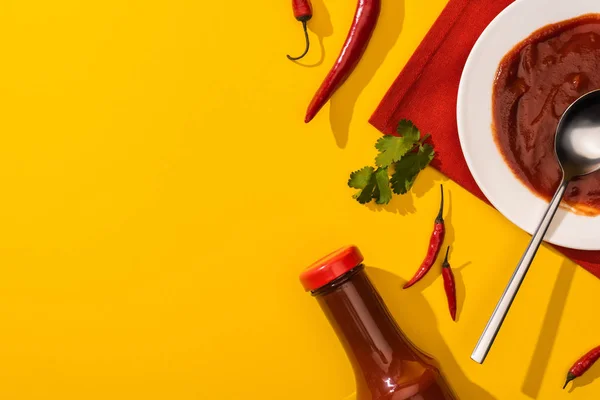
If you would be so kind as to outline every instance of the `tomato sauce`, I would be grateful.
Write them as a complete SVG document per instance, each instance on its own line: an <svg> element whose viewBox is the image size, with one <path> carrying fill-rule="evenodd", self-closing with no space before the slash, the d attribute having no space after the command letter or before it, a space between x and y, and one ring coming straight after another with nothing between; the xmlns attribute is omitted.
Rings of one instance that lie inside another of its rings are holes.
<svg viewBox="0 0 600 400"><path fill-rule="evenodd" d="M554 153L554 136L559 119L568 106L581 95L600 88L600 14L589 14L577 18L546 26L535 32L507 54L499 65L493 89L493 119L496 142L507 163L518 178L536 194L548 200L552 197L560 182L562 174ZM563 201L575 212L587 215L600 215L600 173L595 173L571 182Z"/></svg>
<svg viewBox="0 0 600 400"><path fill-rule="evenodd" d="M403 334L365 270L361 253L355 246L349 246L341 249L319 260L301 274L300 279L305 289L310 291L316 298L341 342L352 365L356 381L356 400L457 400L441 372L436 361L423 353L410 342Z"/></svg>

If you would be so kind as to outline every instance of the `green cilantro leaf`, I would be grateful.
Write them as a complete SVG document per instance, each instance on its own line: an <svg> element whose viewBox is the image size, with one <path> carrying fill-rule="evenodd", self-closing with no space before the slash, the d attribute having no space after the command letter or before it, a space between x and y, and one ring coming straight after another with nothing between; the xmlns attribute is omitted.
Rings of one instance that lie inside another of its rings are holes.
<svg viewBox="0 0 600 400"><path fill-rule="evenodd" d="M428 144L424 145L420 145L417 152L412 152L403 157L402 159L394 164L395 171L392 176L390 181L392 186L393 192L397 194L404 194L410 190L414 183L419 172L427 166L436 155L432 146Z"/></svg>
<svg viewBox="0 0 600 400"><path fill-rule="evenodd" d="M370 202L373 198L375 194L374 191L376 188L376 184L375 175L373 174L370 179L368 183L364 188L354 195L354 198L361 204L365 204Z"/></svg>
<svg viewBox="0 0 600 400"><path fill-rule="evenodd" d="M352 172L348 181L348 186L357 189L361 189L353 196L359 203L364 204L370 202L374 194L374 190L376 186L376 181L373 167L365 167L361 169L353 172Z"/></svg>
<svg viewBox="0 0 600 400"><path fill-rule="evenodd" d="M374 171L374 167L365 167L361 169L353 172L352 172L348 181L348 186L352 188L361 189L365 188L369 182Z"/></svg>
<svg viewBox="0 0 600 400"><path fill-rule="evenodd" d="M376 143L375 147L380 152L375 161L377 166L381 168L386 168L394 162L399 161L404 155L410 151L419 140L420 136L420 132L410 121L402 120L399 124L397 130L401 137L386 135L380 138Z"/></svg>
<svg viewBox="0 0 600 400"><path fill-rule="evenodd" d="M397 133L401 135L404 138L411 141L416 142L420 139L420 132L414 124L408 120L404 119L399 122L397 129Z"/></svg>
<svg viewBox="0 0 600 400"><path fill-rule="evenodd" d="M368 166L351 173L348 182L348 186L359 190L353 196L360 204L366 204L373 200L378 204L387 204L392 200L393 193L404 194L410 190L414 183L419 172L427 166L435 156L434 148L428 144L422 144L428 139L429 134L422 136L420 132L412 122L407 120L403 120L398 124L397 131L400 136L383 136L377 141L375 146L379 153L375 160L378 169ZM391 180L389 174L393 172Z"/></svg>
<svg viewBox="0 0 600 400"><path fill-rule="evenodd" d="M376 199L376 204L388 204L392 197L392 192L390 188L390 185L388 173L388 168L379 168L375 173L375 180L377 185L374 198Z"/></svg>

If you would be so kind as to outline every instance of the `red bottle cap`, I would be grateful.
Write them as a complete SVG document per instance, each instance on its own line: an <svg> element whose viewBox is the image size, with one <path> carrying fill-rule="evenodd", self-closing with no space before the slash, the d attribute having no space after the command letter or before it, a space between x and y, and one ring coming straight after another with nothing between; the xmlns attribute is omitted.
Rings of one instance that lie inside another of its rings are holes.
<svg viewBox="0 0 600 400"><path fill-rule="evenodd" d="M306 291L312 291L324 286L362 263L364 259L359 249L355 246L346 246L322 258L311 265L305 271L300 274L300 280L303 286Z"/></svg>

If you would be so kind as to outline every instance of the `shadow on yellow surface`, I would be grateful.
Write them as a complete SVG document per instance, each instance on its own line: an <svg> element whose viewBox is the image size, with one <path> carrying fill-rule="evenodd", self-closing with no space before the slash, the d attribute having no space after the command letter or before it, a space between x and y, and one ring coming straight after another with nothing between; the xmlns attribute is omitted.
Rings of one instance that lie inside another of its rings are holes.
<svg viewBox="0 0 600 400"><path fill-rule="evenodd" d="M360 94L370 81L396 42L402 29L404 17L404 0L384 0L376 28L365 53L356 69L348 79L331 99L330 118L331 127L335 137L338 147L345 148L348 140L349 128L356 102Z"/></svg>
<svg viewBox="0 0 600 400"><path fill-rule="evenodd" d="M564 259L562 264L554 286L537 342L522 389L523 393L533 398L538 398L542 382L544 376L552 354L557 335L558 330L563 313L570 288L574 278L576 265L568 259ZM564 382L556 382L557 388Z"/></svg>
<svg viewBox="0 0 600 400"><path fill-rule="evenodd" d="M468 379L459 366L439 332L436 319L433 311L420 290L402 290L402 286L405 282L403 279L387 271L369 266L367 270L369 276L380 293L389 309L401 328L403 317L409 309L414 313L418 313L420 317L419 331L427 333L431 347L435 349L435 354L431 355L441 363L441 368L445 375L452 375L452 385L455 390L460 387L460 393L456 393L458 397L462 393L469 393L469 399L486 400L495 400L492 395ZM429 277L434 279L439 274L428 274Z"/></svg>
<svg viewBox="0 0 600 400"><path fill-rule="evenodd" d="M469 262L464 263L458 267L452 267L453 272L455 279L455 283L457 300L456 321L457 322L459 321L464 305L466 297L466 288L462 274L462 270L473 263Z"/></svg>
<svg viewBox="0 0 600 400"><path fill-rule="evenodd" d="M410 191L404 195L398 195L394 194L390 203L383 205L379 205L374 202L368 203L366 207L375 212L385 211L402 215L406 215L416 212L416 207L415 209L413 194L419 199L432 190L436 182L432 176L423 176L426 175L421 172ZM445 208L445 218L448 219L450 215L450 208ZM448 204L449 196L448 192L445 192L446 199L445 200ZM432 218L432 225L435 218L435 214Z"/></svg>
<svg viewBox="0 0 600 400"><path fill-rule="evenodd" d="M367 208L375 212L387 211L396 214L405 215L414 213L416 210L412 196L409 193L405 195L394 195L389 203L385 205L376 204L375 202L368 203Z"/></svg>

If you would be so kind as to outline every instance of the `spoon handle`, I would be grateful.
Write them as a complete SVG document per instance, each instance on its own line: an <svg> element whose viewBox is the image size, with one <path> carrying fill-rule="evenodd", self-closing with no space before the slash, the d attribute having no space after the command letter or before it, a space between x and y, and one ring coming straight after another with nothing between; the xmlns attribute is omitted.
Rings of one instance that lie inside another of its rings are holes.
<svg viewBox="0 0 600 400"><path fill-rule="evenodd" d="M530 242L501 297L478 342L471 356L473 360L481 364L485 359L519 289L548 228L554 216L563 197L569 182L568 180L563 180L550 203L547 210L538 227L534 233Z"/></svg>

